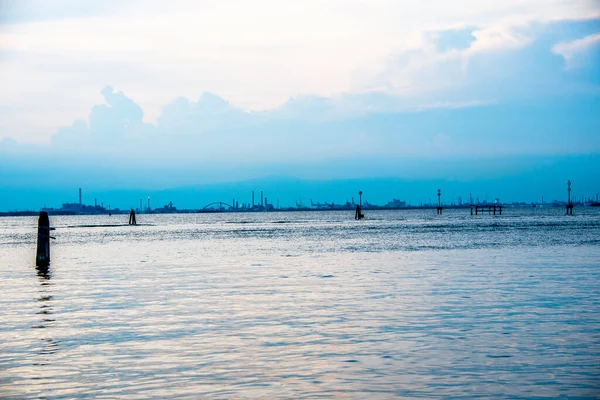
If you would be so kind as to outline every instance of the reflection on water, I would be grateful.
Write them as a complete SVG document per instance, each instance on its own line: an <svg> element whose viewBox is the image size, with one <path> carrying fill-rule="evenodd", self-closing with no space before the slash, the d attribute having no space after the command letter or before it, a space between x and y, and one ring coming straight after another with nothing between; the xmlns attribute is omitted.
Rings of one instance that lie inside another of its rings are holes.
<svg viewBox="0 0 600 400"><path fill-rule="evenodd" d="M48 364L50 360L47 356L55 353L58 349L58 341L52 337L53 333L52 327L55 321L53 314L53 296L51 293L51 271L47 268L36 268L40 287L37 300L40 309L36 313L40 319L39 324L32 326L33 329L44 329L41 334L41 348L38 353L40 356L40 361L33 364L42 366Z"/></svg>
<svg viewBox="0 0 600 400"><path fill-rule="evenodd" d="M508 211L504 217L472 217L450 210L441 217L419 212L369 212L369 220L357 222L342 213L308 213L138 216L143 227L78 227L82 225L108 225L104 217L54 217L57 228L50 271L40 272L33 269L36 218L0 218L0 280L2 287L0 338L0 398L206 398L273 398L338 397L383 398L487 397L597 396L600 382L600 213L585 209L572 218L565 218L562 211Z"/></svg>

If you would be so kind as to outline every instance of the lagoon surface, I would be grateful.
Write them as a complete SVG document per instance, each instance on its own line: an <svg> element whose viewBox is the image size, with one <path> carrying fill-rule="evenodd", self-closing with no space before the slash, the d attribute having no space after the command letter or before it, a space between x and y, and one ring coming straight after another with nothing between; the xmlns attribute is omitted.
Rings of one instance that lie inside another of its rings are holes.
<svg viewBox="0 0 600 400"><path fill-rule="evenodd" d="M434 211L365 211L366 221L354 221L354 212L316 212L137 215L142 226L89 227L127 222L128 215L98 216L51 216L54 237L50 275L39 276L34 267L37 217L0 218L0 399L133 398L384 398L599 397L600 393L600 208L579 207L572 218L564 215L564 208L507 208L502 216L471 216L468 210L446 210L439 218Z"/></svg>

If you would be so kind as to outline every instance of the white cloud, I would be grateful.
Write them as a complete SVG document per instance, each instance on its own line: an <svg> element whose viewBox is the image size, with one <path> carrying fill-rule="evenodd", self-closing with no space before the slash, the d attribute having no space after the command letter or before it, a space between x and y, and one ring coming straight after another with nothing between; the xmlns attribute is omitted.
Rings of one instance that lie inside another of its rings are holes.
<svg viewBox="0 0 600 400"><path fill-rule="evenodd" d="M461 82L461 70L451 71L452 79L440 80L437 68L481 52L505 50L525 45L531 38L519 32L520 28L534 22L589 18L600 13L600 8L594 0L506 0L502 2L489 0L423 0L416 2L385 0L307 0L300 2L276 0L202 0L103 2L9 0L0 20L12 23L0 25L0 105L31 104L29 110L23 108L18 120L35 120L31 115L45 112L38 105L46 103L61 104L60 110L35 123L48 125L46 139L57 125L82 117L81 109L87 109L98 100L97 88L110 84L120 88L135 98L146 112L144 120L152 123L160 113L160 106L175 97L197 98L204 90L216 93L242 108L260 110L276 108L294 96L305 94L328 97L380 88L411 96L415 90L439 90ZM428 32L458 27L473 26L475 40L467 50L439 53L427 37ZM389 71L390 61L407 52L412 52L404 68ZM36 140L43 137L43 125L21 131L21 137ZM0 126L24 126L9 114L0 114ZM28 133L35 129L35 138Z"/></svg>
<svg viewBox="0 0 600 400"><path fill-rule="evenodd" d="M573 62L576 57L590 50L592 47L600 45L600 33L596 33L583 38L568 42L559 42L552 47L552 52L563 57L567 68L574 67Z"/></svg>
<svg viewBox="0 0 600 400"><path fill-rule="evenodd" d="M529 44L532 40L531 38L517 31L514 26L498 24L500 25L492 26L473 31L473 35L476 39L473 44L469 49L470 54L483 51L494 51L518 48Z"/></svg>

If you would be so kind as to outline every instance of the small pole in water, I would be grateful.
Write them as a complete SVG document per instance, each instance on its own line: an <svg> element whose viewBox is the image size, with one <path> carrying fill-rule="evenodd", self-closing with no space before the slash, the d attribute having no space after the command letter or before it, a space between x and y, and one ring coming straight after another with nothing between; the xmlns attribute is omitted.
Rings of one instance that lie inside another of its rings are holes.
<svg viewBox="0 0 600 400"><path fill-rule="evenodd" d="M573 208L574 206L571 201L571 182L569 179L568 184L568 201L566 207L566 214L569 215L573 215Z"/></svg>
<svg viewBox="0 0 600 400"><path fill-rule="evenodd" d="M441 205L441 191L442 190L438 189L438 201L437 214L440 215L442 214L442 211L443 209Z"/></svg>
<svg viewBox="0 0 600 400"><path fill-rule="evenodd" d="M135 213L133 209L131 209L129 219L129 225L137 225L136 220L136 218Z"/></svg>
<svg viewBox="0 0 600 400"><path fill-rule="evenodd" d="M50 263L50 227L48 213L42 210L39 215L38 224L37 250L36 261L36 267L43 269L47 269Z"/></svg>
<svg viewBox="0 0 600 400"><path fill-rule="evenodd" d="M355 219L358 220L362 219L364 218L364 214L362 214L362 191L359 191L359 205L356 205Z"/></svg>

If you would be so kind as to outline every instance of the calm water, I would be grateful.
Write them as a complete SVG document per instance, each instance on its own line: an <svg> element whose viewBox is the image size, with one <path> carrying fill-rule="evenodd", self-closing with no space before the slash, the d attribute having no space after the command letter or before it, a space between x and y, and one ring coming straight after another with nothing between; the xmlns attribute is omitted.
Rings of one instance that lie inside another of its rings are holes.
<svg viewBox="0 0 600 400"><path fill-rule="evenodd" d="M318 397L387 398L465 398L565 396L597 398L600 394L600 209L576 208L574 217L565 217L563 209L508 209L504 216L470 216L468 211L448 211L440 218L431 211L366 212L368 221L353 221L353 212L241 214L139 215L138 221L149 226L81 227L126 222L128 216L50 217L54 230L51 276L39 277L33 267L37 218L0 218L0 398L295 398Z"/></svg>

